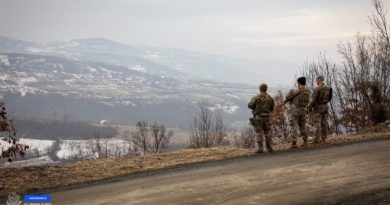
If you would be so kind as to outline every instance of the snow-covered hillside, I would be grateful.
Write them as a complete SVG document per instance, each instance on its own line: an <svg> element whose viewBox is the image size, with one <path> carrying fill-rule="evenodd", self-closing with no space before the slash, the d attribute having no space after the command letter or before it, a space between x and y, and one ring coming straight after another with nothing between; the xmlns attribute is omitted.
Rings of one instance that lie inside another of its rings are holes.
<svg viewBox="0 0 390 205"><path fill-rule="evenodd" d="M129 118L133 118L132 123L138 119L146 118L151 121L177 121L176 126L180 123L185 122L200 101L209 101L215 109L221 110L234 121L246 121L247 112L246 103L250 97L257 92L257 87L237 84L221 83L213 81L197 81L177 78L163 74L157 75L148 73L138 65L130 67L120 66L103 63L85 62L50 56L23 54L1 54L2 62L8 62L0 64L0 93L5 96L9 107L16 115L24 117L37 117L46 113L44 118L49 118L57 113L67 114L72 119L95 122L106 119L112 122L123 124L130 123L120 119L127 117L118 115L128 112ZM80 115L96 106L96 110L90 110L91 116L79 119L76 115ZM82 108L82 103L89 104L87 109ZM68 114L66 110L71 110Z"/></svg>

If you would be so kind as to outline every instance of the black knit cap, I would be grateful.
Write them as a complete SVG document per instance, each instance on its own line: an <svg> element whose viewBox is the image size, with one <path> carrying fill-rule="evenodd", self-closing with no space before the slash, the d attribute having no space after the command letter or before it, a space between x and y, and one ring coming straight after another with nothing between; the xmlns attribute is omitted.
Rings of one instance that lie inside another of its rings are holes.
<svg viewBox="0 0 390 205"><path fill-rule="evenodd" d="M297 80L298 83L302 85L306 85L306 78L304 77L299 77Z"/></svg>

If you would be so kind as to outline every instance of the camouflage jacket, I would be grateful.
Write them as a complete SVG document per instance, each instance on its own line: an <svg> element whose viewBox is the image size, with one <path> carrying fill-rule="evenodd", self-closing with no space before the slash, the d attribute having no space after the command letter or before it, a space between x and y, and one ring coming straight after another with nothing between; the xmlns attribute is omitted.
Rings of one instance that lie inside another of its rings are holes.
<svg viewBox="0 0 390 205"><path fill-rule="evenodd" d="M305 109L309 103L310 99L310 91L305 85L305 87L297 89L293 89L286 95L286 99L285 102L289 102L292 106L293 109Z"/></svg>
<svg viewBox="0 0 390 205"><path fill-rule="evenodd" d="M251 109L254 116L258 115L261 116L269 116L270 114L274 109L274 102L273 98L266 93L260 93L252 98L250 102L248 104L248 108L250 108Z"/></svg>
<svg viewBox="0 0 390 205"><path fill-rule="evenodd" d="M308 106L310 108L314 108L314 110L316 110L320 112L326 112L328 108L328 105L327 105L332 99L332 88L329 87L325 85L322 85L315 88L311 97L310 102Z"/></svg>

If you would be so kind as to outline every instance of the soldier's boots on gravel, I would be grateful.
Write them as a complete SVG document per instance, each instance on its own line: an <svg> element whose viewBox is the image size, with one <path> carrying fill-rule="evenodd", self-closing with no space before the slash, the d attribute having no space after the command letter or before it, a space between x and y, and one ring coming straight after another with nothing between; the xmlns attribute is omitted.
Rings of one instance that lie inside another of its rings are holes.
<svg viewBox="0 0 390 205"><path fill-rule="evenodd" d="M274 151L272 147L270 142L266 142L266 146L267 150L269 153L273 153Z"/></svg>
<svg viewBox="0 0 390 205"><path fill-rule="evenodd" d="M258 143L258 151L257 149L256 153L264 153L263 148L263 144L259 142ZM274 151L270 143L266 143L266 148L269 153L273 153Z"/></svg>
<svg viewBox="0 0 390 205"><path fill-rule="evenodd" d="M256 153L259 154L263 153L265 152L261 149L257 149Z"/></svg>
<svg viewBox="0 0 390 205"><path fill-rule="evenodd" d="M264 153L263 148L263 143L261 142L257 142L258 146L258 148L256 152L256 153L261 154L259 153Z"/></svg>
<svg viewBox="0 0 390 205"><path fill-rule="evenodd" d="M301 147L305 148L308 147L308 143L307 140L304 140L301 146Z"/></svg>
<svg viewBox="0 0 390 205"><path fill-rule="evenodd" d="M325 145L326 144L326 140L324 139L320 139L322 140L314 140L313 143L315 145Z"/></svg>

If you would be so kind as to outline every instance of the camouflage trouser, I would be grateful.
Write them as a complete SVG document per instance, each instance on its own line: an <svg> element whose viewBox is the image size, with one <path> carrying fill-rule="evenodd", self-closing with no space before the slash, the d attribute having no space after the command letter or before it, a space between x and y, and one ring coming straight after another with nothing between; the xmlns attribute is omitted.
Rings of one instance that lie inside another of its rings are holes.
<svg viewBox="0 0 390 205"><path fill-rule="evenodd" d="M314 128L315 137L314 140L315 142L319 142L319 140L323 141L323 143L326 139L328 130L328 112L317 112L313 114Z"/></svg>
<svg viewBox="0 0 390 205"><path fill-rule="evenodd" d="M265 137L266 148L269 150L272 149L272 139L269 132L270 130L270 126L269 117L255 116L254 119L254 126L256 134L256 140L259 146L259 149L263 150L263 143Z"/></svg>
<svg viewBox="0 0 390 205"><path fill-rule="evenodd" d="M301 135L305 141L307 141L308 135L307 136L306 125L306 110L304 109L298 109L296 110L292 110L292 112L290 116L290 120L291 134L290 136L293 143L296 143L297 141L297 137Z"/></svg>

